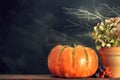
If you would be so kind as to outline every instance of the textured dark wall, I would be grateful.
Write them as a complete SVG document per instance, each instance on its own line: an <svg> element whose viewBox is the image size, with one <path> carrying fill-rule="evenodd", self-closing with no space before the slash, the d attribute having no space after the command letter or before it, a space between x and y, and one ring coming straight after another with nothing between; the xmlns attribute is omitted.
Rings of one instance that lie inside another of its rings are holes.
<svg viewBox="0 0 120 80"><path fill-rule="evenodd" d="M80 25L73 27L69 26L73 25L70 20L72 20L75 22L83 21L82 20L67 14L65 14L65 9L64 11L63 7L76 8L84 7L92 11L99 3L106 3L110 5L111 6L119 6L119 0L113 0L113 2L109 0L1 0L0 3L0 72L1 74L6 73L11 73L20 74L18 73L27 74L48 74L49 72L47 68L47 57L50 50L53 46L60 43L63 44L71 44L71 42L75 42L75 41L80 44L83 44L90 47L95 48L94 43L90 36L90 32L93 27L90 27L90 29L87 29L88 26L84 24L78 24ZM103 10L103 15L107 15L106 11ZM96 22L93 24L92 25L96 25ZM86 22L88 21L84 21L82 22ZM68 38L71 37L72 39Z"/></svg>

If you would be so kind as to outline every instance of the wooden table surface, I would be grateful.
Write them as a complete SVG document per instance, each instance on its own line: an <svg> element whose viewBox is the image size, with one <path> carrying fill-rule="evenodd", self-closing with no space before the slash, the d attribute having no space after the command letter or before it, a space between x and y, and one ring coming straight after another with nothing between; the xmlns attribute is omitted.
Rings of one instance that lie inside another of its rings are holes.
<svg viewBox="0 0 120 80"><path fill-rule="evenodd" d="M66 80L66 78L59 78L55 77L52 75L0 75L0 80L52 80L61 79ZM120 78L78 78L76 79L72 79L73 80L120 80ZM71 79L70 79L70 80L71 80Z"/></svg>

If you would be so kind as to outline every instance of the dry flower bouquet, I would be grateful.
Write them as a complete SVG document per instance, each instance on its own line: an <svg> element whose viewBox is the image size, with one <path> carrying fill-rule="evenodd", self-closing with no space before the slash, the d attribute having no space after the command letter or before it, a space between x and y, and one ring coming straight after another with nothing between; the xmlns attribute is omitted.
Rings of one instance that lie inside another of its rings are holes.
<svg viewBox="0 0 120 80"><path fill-rule="evenodd" d="M116 17L114 18L110 18L105 20L100 23L99 23L95 26L94 27L94 31L92 32L92 36L95 41L96 47L100 54L101 54L103 65L110 67L112 73L112 77L120 77L120 17Z"/></svg>

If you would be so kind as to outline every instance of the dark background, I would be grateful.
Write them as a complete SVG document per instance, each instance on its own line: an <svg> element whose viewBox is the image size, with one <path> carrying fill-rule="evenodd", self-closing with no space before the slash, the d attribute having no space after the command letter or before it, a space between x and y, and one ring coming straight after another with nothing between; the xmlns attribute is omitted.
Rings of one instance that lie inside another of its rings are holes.
<svg viewBox="0 0 120 80"><path fill-rule="evenodd" d="M72 44L70 43L75 42L78 44L83 44L83 45L91 47L95 49L95 47L94 42L90 36L90 34L92 30L94 25L99 22L99 19L97 20L88 21L87 19L81 19L72 15L68 14L66 14L66 10L64 10L65 6L67 8L78 8L82 7L93 12L96 7L103 16L111 17L115 17L119 16L113 13L109 13L109 10L103 6L104 7L98 6L99 3L103 4L105 3L109 5L111 7L115 7L119 8L119 0L1 0L0 3L0 73L3 74L48 74L50 73L47 67L47 59L49 52L53 46L57 45L58 44ZM119 14L119 9L115 9ZM87 23L91 25L91 26L86 25L85 23ZM75 25L72 21L76 23L79 25ZM115 11L110 11L113 12ZM81 22L83 23L78 23Z"/></svg>

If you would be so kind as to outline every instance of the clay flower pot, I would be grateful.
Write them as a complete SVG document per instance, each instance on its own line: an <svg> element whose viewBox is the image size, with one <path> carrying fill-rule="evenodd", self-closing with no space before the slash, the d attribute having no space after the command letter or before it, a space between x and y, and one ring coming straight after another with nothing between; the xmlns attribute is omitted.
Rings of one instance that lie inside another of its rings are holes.
<svg viewBox="0 0 120 80"><path fill-rule="evenodd" d="M101 48L99 51L101 55L103 65L107 66L108 68L109 66L112 74L112 78L113 77L117 78L120 77L120 47L112 47L110 48Z"/></svg>

